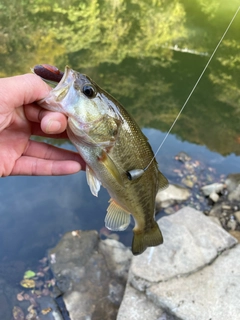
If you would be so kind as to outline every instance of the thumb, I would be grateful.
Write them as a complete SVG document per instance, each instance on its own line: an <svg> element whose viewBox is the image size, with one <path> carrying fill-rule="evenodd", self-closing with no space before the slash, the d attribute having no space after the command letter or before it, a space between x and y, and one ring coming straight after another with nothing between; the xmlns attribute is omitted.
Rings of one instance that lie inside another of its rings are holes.
<svg viewBox="0 0 240 320"><path fill-rule="evenodd" d="M33 74L26 74L7 78L0 78L0 114L7 114L14 110L13 109L26 104L29 104L35 101L39 100L43 98L48 94L51 89L45 82L41 80L41 78Z"/></svg>

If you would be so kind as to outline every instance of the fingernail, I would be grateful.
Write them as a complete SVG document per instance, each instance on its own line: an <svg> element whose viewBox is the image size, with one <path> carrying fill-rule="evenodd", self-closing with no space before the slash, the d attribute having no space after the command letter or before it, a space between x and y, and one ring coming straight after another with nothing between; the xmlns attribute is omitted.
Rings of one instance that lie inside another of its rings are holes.
<svg viewBox="0 0 240 320"><path fill-rule="evenodd" d="M50 120L47 125L46 130L47 133L56 133L60 130L61 126L61 123L58 121L54 120Z"/></svg>

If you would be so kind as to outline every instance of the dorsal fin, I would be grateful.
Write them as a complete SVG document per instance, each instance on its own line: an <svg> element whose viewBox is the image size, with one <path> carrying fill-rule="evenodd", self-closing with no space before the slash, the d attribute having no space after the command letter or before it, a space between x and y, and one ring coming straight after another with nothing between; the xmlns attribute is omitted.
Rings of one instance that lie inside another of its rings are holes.
<svg viewBox="0 0 240 320"><path fill-rule="evenodd" d="M159 186L159 190L163 190L167 188L169 184L169 183L166 177L159 171L158 174Z"/></svg>

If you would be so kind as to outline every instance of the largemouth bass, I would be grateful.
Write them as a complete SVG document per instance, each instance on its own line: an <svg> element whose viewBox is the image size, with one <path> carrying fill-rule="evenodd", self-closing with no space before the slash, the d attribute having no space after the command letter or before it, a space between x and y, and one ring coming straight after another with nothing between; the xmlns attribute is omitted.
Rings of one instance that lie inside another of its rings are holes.
<svg viewBox="0 0 240 320"><path fill-rule="evenodd" d="M86 175L88 184L93 195L97 196L101 185L107 189L111 197L105 220L105 224L108 229L116 231L121 231L126 229L130 223L130 214L135 219L135 225L133 232L132 251L134 255L141 254L147 247L160 245L163 241L162 234L154 218L155 214L155 198L159 189L163 189L168 185L168 181L159 170L152 150L146 138L134 120L117 100L101 88L87 76L66 67L61 80L46 98L38 102L40 106L48 110L61 112L68 117L68 123L67 132L70 139L86 163Z"/></svg>

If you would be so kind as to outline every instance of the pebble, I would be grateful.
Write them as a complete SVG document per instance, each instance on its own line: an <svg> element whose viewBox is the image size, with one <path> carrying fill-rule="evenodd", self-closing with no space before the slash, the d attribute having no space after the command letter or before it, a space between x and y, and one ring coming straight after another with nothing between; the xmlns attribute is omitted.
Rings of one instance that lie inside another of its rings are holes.
<svg viewBox="0 0 240 320"><path fill-rule="evenodd" d="M186 153L182 151L178 153L175 157L175 159L183 163L184 163L191 160L191 157Z"/></svg>
<svg viewBox="0 0 240 320"><path fill-rule="evenodd" d="M205 196L210 196L213 192L216 193L217 193L223 190L224 186L224 184L218 183L212 183L214 184L207 185L202 187L201 189Z"/></svg>
<svg viewBox="0 0 240 320"><path fill-rule="evenodd" d="M194 185L197 181L197 178L194 176L187 176L185 177L180 181L184 184L184 185L192 189Z"/></svg>
<svg viewBox="0 0 240 320"><path fill-rule="evenodd" d="M232 231L236 229L237 225L237 224L236 220L234 220L230 219L227 224L227 226L231 231L232 229Z"/></svg>
<svg viewBox="0 0 240 320"><path fill-rule="evenodd" d="M235 190L238 186L239 184L240 186L240 173L235 173L237 174L229 174L226 179L225 181L228 191L231 192Z"/></svg>
<svg viewBox="0 0 240 320"><path fill-rule="evenodd" d="M213 202L217 202L219 200L219 196L216 192L212 192L209 196L209 197Z"/></svg>
<svg viewBox="0 0 240 320"><path fill-rule="evenodd" d="M190 192L188 189L178 185L174 184L169 184L168 188L157 193L156 200L156 209L157 211L161 209L162 208L166 208L177 203L180 203L187 200L190 196Z"/></svg>
<svg viewBox="0 0 240 320"><path fill-rule="evenodd" d="M240 222L240 211L238 211L234 213L235 216L239 224Z"/></svg>

